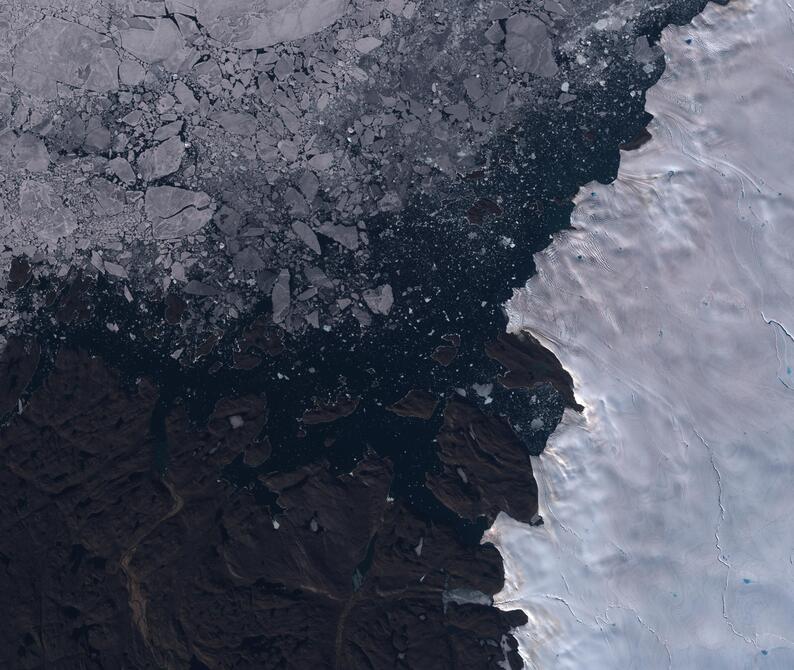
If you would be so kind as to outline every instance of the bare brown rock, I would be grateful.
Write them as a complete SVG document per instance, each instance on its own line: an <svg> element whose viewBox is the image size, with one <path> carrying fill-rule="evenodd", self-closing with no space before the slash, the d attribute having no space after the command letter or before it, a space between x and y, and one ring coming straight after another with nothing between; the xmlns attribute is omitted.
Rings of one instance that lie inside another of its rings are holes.
<svg viewBox="0 0 794 670"><path fill-rule="evenodd" d="M448 366L452 363L457 356L458 352L458 347L446 345L442 345L435 348L431 355L432 359L441 365Z"/></svg>
<svg viewBox="0 0 794 670"><path fill-rule="evenodd" d="M498 381L507 389L524 388L530 389L544 383L549 383L561 394L567 406L580 412L584 408L576 402L573 391L573 382L569 373L565 371L558 359L547 349L528 333L513 334L506 332L485 347L487 355L507 368L507 372L499 376Z"/></svg>
<svg viewBox="0 0 794 670"><path fill-rule="evenodd" d="M454 395L444 408L444 423L438 436L439 456L444 466L441 472L427 475L427 485L444 504L462 517L472 519L483 516L492 521L501 510L518 520L529 522L537 511L537 489L528 452L504 417L487 415L474 405Z"/></svg>
<svg viewBox="0 0 794 670"><path fill-rule="evenodd" d="M316 399L314 408L306 410L302 416L303 423L307 425L314 425L324 423L329 423L351 415L357 408L361 398L341 395L331 402L327 402Z"/></svg>
<svg viewBox="0 0 794 670"><path fill-rule="evenodd" d="M438 404L438 398L428 391L415 389L409 391L404 397L386 408L387 410L404 417L412 417L427 420L432 417Z"/></svg>

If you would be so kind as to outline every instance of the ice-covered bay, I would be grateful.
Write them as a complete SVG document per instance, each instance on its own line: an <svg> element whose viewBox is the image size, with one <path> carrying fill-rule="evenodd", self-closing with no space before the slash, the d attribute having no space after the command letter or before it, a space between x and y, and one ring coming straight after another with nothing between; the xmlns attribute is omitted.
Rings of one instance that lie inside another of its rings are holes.
<svg viewBox="0 0 794 670"><path fill-rule="evenodd" d="M724 7L712 4L689 26L665 30L662 41L669 62L665 76L647 95L654 139L638 151L625 154L616 183L583 188L573 217L575 229L558 235L549 249L537 256L538 274L508 304L513 329L526 328L547 343L575 378L577 399L587 407L583 416L569 412L535 464L545 525L531 528L501 516L486 539L496 542L505 558L507 584L497 600L507 608L522 607L531 619L518 635L529 668L608 670L794 668L794 265L794 13L786 0L737 0Z"/></svg>

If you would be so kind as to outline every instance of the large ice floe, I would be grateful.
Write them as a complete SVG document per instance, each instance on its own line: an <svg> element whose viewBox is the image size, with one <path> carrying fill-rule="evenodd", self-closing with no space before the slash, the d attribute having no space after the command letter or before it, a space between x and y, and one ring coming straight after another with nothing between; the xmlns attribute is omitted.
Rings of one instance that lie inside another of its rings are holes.
<svg viewBox="0 0 794 670"><path fill-rule="evenodd" d="M522 652L529 668L643 668L741 669L794 667L794 238L794 12L785 0L740 0L723 7L712 4L689 26L666 29L661 40L669 61L664 77L647 95L653 139L637 151L624 154L618 178L612 185L590 185L579 193L572 230L557 235L552 245L537 257L538 273L508 304L512 328L530 330L557 354L575 380L577 399L587 407L582 416L568 411L543 454L535 460L543 525L531 528L501 516L488 536L503 553L508 582L497 600L507 608L523 607L531 621L520 632Z"/></svg>

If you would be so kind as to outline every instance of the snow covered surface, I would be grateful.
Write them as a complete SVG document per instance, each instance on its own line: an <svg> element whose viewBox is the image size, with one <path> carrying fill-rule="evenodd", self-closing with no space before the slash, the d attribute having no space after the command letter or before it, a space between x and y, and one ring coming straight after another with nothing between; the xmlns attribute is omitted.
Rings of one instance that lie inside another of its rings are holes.
<svg viewBox="0 0 794 670"><path fill-rule="evenodd" d="M528 527L501 516L486 539L496 542L505 559L507 583L497 600L506 608L522 607L531 619L518 635L529 668L581 669L732 668L794 668L794 333L794 43L794 13L786 0L737 0L724 7L712 4L689 26L665 30L662 41L669 62L665 76L648 95L653 140L635 152L625 153L616 183L583 188L574 215L575 230L563 233L537 258L539 273L508 303L512 328L528 328L554 351L575 379L577 399L587 407L582 416L569 412L535 464L544 526Z"/></svg>

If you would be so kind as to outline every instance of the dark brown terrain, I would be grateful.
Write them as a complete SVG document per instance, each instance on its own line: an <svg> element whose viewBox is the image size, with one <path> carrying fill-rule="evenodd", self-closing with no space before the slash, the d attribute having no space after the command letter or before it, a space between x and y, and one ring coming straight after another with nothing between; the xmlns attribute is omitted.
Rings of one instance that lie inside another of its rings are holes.
<svg viewBox="0 0 794 670"><path fill-rule="evenodd" d="M266 398L258 396L221 400L204 426L194 426L178 404L166 418L167 469L156 466L158 445L151 427L159 393L154 382L143 378L131 389L99 357L63 349L44 380L0 432L0 480L2 607L13 614L0 634L0 663L7 668L450 668L496 668L507 658L514 669L520 667L513 638L505 632L526 620L522 612L504 612L485 603L503 587L502 561L494 546L465 544L449 527L422 519L389 493L394 471L388 459L369 453L350 474L334 475L322 459L289 472L259 474L260 481L276 498L270 506L223 480L221 470L241 454L255 462L268 455ZM454 396L446 403L439 448L443 471L429 477L428 485L440 500L461 517L493 519L501 509L528 522L537 510L536 489L527 452L505 422ZM13 409L36 368L40 352L35 344L13 339L2 361L2 409ZM512 337L511 364L521 360L521 341ZM327 407L338 418L348 412Z"/></svg>

